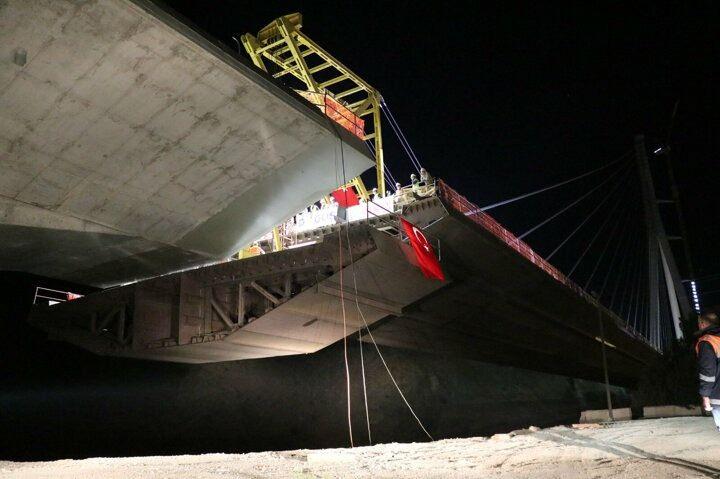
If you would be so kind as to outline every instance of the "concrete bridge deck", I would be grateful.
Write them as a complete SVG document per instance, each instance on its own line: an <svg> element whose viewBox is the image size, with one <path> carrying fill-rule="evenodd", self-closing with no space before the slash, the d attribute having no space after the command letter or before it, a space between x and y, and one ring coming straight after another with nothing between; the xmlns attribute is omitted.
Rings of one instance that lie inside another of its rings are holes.
<svg viewBox="0 0 720 479"><path fill-rule="evenodd" d="M602 380L601 339L605 340L611 383L631 387L660 356L657 351L625 328L624 322L612 312L592 302L540 268L439 197L432 197L404 206L403 215L439 242L447 282L428 280L407 259L399 240L361 223L349 227L355 265L349 265L349 257L338 258L337 234L329 234L318 244L163 277L93 295L61 305L34 308L30 321L55 336L102 354L185 362L209 362L315 352L343 338L339 274L344 271L347 334L355 333L363 324L354 300L352 268L357 273L360 306L379 344L513 366L573 377ZM114 318L118 308L133 312L121 321ZM196 343L207 335L214 336L209 344ZM255 280L263 286L248 287ZM182 311L199 311L189 316Z"/></svg>
<svg viewBox="0 0 720 479"><path fill-rule="evenodd" d="M314 107L234 54L218 46L147 0L107 0L92 2L61 0L5 0L0 6L0 269L21 271L102 287L156 275L225 258L337 186L335 171L340 135L342 139L346 174L352 177L374 165L361 141L341 128L337 129Z"/></svg>

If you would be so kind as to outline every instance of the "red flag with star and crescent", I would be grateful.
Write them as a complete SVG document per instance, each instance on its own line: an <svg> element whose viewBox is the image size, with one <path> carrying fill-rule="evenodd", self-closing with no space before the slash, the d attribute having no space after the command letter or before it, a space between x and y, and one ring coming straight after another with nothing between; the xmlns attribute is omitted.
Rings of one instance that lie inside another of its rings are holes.
<svg viewBox="0 0 720 479"><path fill-rule="evenodd" d="M350 186L345 188L339 188L330 193L334 198L340 207L347 208L353 206L359 205L359 201L358 196L353 186Z"/></svg>
<svg viewBox="0 0 720 479"><path fill-rule="evenodd" d="M410 239L410 243L415 253L419 266L426 278L435 278L444 281L445 277L434 250L421 230L414 225L403 218L400 218L403 229Z"/></svg>

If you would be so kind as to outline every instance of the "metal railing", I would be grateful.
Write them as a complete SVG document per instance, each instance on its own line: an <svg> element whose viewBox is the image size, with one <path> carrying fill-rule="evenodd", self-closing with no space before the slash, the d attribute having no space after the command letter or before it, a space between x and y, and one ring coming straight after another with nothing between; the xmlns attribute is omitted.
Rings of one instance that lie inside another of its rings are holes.
<svg viewBox="0 0 720 479"><path fill-rule="evenodd" d="M59 290L38 286L35 289L33 301L33 305L39 304L38 300L43 300L43 304L52 305L68 301L71 301L82 297L82 295L66 291Z"/></svg>
<svg viewBox="0 0 720 479"><path fill-rule="evenodd" d="M347 107L327 93L320 93L311 91L295 90L295 91L320 109L327 117L359 138L364 140L365 136L365 121L354 113Z"/></svg>

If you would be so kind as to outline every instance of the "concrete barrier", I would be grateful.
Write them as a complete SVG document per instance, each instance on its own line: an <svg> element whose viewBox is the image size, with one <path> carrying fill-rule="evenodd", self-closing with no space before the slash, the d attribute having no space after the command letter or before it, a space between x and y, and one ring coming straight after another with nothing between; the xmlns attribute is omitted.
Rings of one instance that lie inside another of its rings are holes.
<svg viewBox="0 0 720 479"><path fill-rule="evenodd" d="M684 416L701 416L702 412L700 406L688 406L666 405L661 406L648 406L643 408L643 418L650 418L677 417Z"/></svg>
<svg viewBox="0 0 720 479"><path fill-rule="evenodd" d="M600 410L589 410L581 412L580 424L605 422L609 421L608 409L602 409ZM616 409L613 409L613 417L615 421L626 421L632 419L632 412L630 408L620 408Z"/></svg>

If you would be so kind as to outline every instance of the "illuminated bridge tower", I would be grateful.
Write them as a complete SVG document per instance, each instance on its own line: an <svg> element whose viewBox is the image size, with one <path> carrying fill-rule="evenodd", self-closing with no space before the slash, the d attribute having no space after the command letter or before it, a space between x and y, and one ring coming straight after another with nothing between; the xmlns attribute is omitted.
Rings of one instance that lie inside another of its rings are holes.
<svg viewBox="0 0 720 479"><path fill-rule="evenodd" d="M650 324L656 326L652 333L659 336L659 329L661 310L661 287L666 288L670 311L674 325L676 338L680 340L683 336L681 325L681 318L686 319L690 317L693 311L679 273L660 214L653 181L645 145L644 135L636 135L635 140L635 155L640 179L643 204L644 218L647 234L649 301Z"/></svg>

